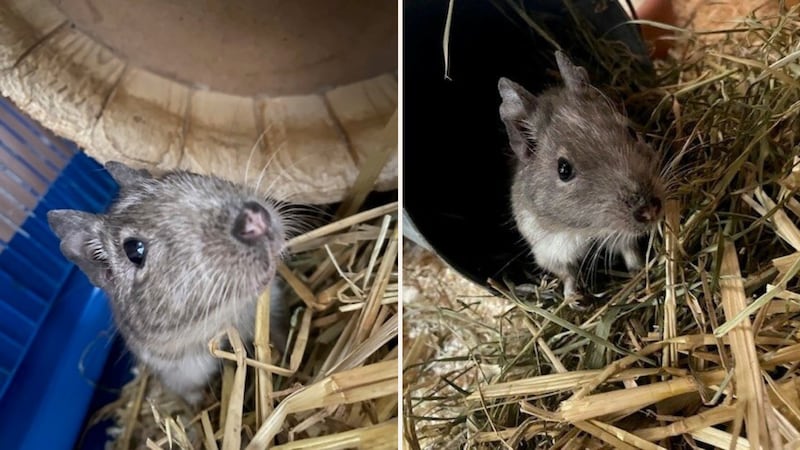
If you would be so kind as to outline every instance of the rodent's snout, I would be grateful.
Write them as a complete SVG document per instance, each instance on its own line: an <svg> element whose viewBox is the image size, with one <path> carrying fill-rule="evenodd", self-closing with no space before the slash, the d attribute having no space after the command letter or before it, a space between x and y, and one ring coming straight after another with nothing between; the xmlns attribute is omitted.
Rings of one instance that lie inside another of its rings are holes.
<svg viewBox="0 0 800 450"><path fill-rule="evenodd" d="M642 206L635 210L633 215L636 221L643 224L648 224L654 222L659 219L661 215L662 203L658 196L651 196L644 206Z"/></svg>
<svg viewBox="0 0 800 450"><path fill-rule="evenodd" d="M244 203L241 211L235 219L232 230L232 235L237 239L245 244L254 245L263 237L272 238L271 222L269 213L263 206L256 202L250 201Z"/></svg>

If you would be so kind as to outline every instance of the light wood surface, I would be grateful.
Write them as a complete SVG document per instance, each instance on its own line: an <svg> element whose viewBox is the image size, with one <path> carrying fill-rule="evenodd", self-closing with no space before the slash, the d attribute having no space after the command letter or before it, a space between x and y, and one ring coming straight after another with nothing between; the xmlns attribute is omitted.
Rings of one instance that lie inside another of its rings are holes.
<svg viewBox="0 0 800 450"><path fill-rule="evenodd" d="M309 84L308 79L297 85L308 93L277 96L264 92L238 96L236 87L228 91L164 76L104 43L82 29L84 17L76 20L47 0L6 0L0 4L0 91L33 118L60 135L73 140L99 161L116 160L155 171L181 167L203 173L211 173L234 181L254 183L261 179L260 187L277 198L314 203L324 203L342 200L357 178L360 166L372 154L385 154L387 145L393 154L375 183L380 190L395 188L397 183L396 133L386 132L387 126L397 127L392 119L398 105L396 67L376 76L335 85L348 77L335 75L328 86ZM384 49L396 63L396 46ZM359 66L353 72L357 77L370 72ZM378 58L375 67L385 70L385 58ZM375 19L386 21L384 6ZM80 15L65 6L76 2L67 1L60 6L73 14ZM287 91L285 81L274 91ZM340 1L341 5L353 7L352 2ZM345 10L337 21L348 19ZM311 44L298 45L298 52ZM318 30L310 35L325 35ZM318 16L311 22L322 23ZM316 0L307 0L312 8Z"/></svg>

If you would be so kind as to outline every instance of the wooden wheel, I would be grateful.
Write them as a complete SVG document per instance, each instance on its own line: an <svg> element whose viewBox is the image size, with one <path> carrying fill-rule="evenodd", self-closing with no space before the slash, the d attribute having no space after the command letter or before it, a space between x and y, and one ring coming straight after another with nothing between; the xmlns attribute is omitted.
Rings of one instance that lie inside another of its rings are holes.
<svg viewBox="0 0 800 450"><path fill-rule="evenodd" d="M194 1L63 0L56 5L46 0L9 0L0 4L0 91L48 128L77 143L99 161L116 160L153 170L179 168L214 174L239 182L256 183L265 167L261 188L280 198L316 203L340 201L354 184L361 168L372 167L379 190L397 187L397 4L392 1L307 0L288 2L275 0L205 1L200 9Z"/></svg>

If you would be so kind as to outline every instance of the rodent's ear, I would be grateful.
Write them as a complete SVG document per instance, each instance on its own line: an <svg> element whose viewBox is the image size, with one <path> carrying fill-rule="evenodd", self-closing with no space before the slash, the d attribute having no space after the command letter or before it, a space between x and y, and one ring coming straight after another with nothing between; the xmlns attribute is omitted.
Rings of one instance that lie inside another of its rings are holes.
<svg viewBox="0 0 800 450"><path fill-rule="evenodd" d="M499 78L498 88L502 101L499 110L501 119L504 123L508 136L511 148L520 159L529 157L535 143L532 142L534 130L531 129L530 117L535 111L537 104L536 97L518 84L506 78Z"/></svg>
<svg viewBox="0 0 800 450"><path fill-rule="evenodd" d="M582 91L590 84L588 75L585 69L582 67L574 65L570 59L562 51L556 51L555 55L557 64L561 75L567 88L571 91L576 92Z"/></svg>
<svg viewBox="0 0 800 450"><path fill-rule="evenodd" d="M81 211L71 210L52 210L47 213L48 224L60 240L60 250L64 256L79 267L89 278L94 285L103 288L109 283L107 255L100 238L100 231L103 226L102 220L99 216Z"/></svg>
<svg viewBox="0 0 800 450"><path fill-rule="evenodd" d="M128 166L123 163L115 161L108 161L105 165L106 169L120 186L127 186L136 185L140 183L144 180L152 178L152 175L145 169L135 169Z"/></svg>

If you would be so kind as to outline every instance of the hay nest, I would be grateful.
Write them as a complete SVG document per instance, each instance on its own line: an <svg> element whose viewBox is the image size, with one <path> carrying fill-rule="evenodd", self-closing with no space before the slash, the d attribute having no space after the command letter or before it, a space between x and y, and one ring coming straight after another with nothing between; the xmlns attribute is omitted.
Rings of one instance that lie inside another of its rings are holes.
<svg viewBox="0 0 800 450"><path fill-rule="evenodd" d="M642 126L652 144L667 155L671 194L665 206L665 221L649 243L647 267L631 276L611 272L595 310L580 315L561 307L557 281L546 275L534 278L532 293L522 298L510 284L497 279L489 308L486 293L462 291L459 287L441 290L429 275L414 271L414 261L404 260L406 324L404 435L408 448L782 448L800 443L800 338L797 333L800 308L800 227L800 100L800 7L780 14L755 13L717 33L719 39L703 39L703 34L679 30L683 42L672 58L658 66L655 83L636 93L629 91L630 79L611 73L608 91L625 96L628 113ZM611 70L626 66L623 55L602 55ZM428 298L410 298L412 292Z"/></svg>
<svg viewBox="0 0 800 450"><path fill-rule="evenodd" d="M95 417L114 416L119 424L110 431L116 436L113 448L249 449L340 448L355 447L380 449L397 448L398 307L397 254L397 203L390 203L334 222L291 239L288 245L290 256L279 268L280 275L297 298L299 305L294 311L288 351L280 360L269 344L269 291L259 298L253 354L249 354L235 329L227 330L224 336L231 345L232 351L222 346L219 339L209 343L209 350L224 363L222 379L209 406L198 412L193 412L172 395L166 393L144 372L124 388L120 399L106 407Z"/></svg>

